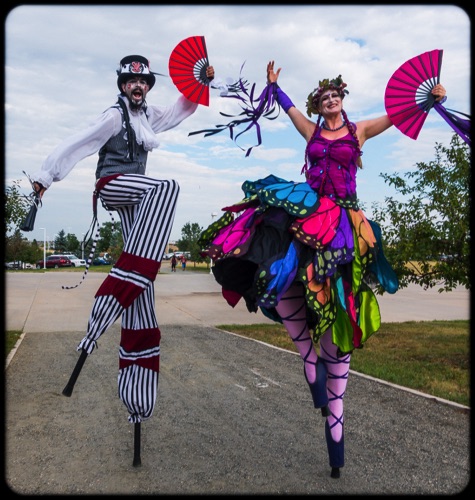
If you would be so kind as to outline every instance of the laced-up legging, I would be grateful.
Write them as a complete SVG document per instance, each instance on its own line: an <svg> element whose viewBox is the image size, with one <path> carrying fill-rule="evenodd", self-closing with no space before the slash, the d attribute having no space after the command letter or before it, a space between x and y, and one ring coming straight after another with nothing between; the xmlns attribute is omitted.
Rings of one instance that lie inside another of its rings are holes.
<svg viewBox="0 0 475 500"><path fill-rule="evenodd" d="M304 363L304 368L309 383L314 383L316 375L316 365L318 357L309 330L306 319L304 290L301 285L295 284L283 295L276 308ZM345 394L351 357L349 354L342 357L337 356L338 348L332 341L332 333L330 328L320 339L320 358L325 361L328 373L327 390L329 400L328 405L331 413L327 418L329 427L334 441L339 442L343 433L343 398Z"/></svg>
<svg viewBox="0 0 475 500"><path fill-rule="evenodd" d="M293 284L283 296L277 305L276 309L281 318L284 325L299 353L304 363L304 369L308 383L313 383L316 379L316 367L318 357L311 338L306 318L306 307L303 287L299 284Z"/></svg>
<svg viewBox="0 0 475 500"><path fill-rule="evenodd" d="M339 442L343 434L344 413L343 400L346 390L350 364L351 355L347 354L338 358L338 348L332 341L332 335L331 328L324 333L320 339L320 358L324 360L327 367L328 376L327 383L327 390L329 401L328 406L331 413L327 418L328 423L332 437L335 442Z"/></svg>

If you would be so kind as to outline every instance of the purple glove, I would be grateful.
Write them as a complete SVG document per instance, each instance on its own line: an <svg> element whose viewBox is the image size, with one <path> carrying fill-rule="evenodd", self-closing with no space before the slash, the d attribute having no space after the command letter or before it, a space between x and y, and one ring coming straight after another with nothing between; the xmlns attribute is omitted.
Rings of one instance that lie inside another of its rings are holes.
<svg viewBox="0 0 475 500"><path fill-rule="evenodd" d="M294 106L294 105L291 100L281 89L277 84L275 84L276 88L276 93L275 91L276 100L283 110L287 113L290 108Z"/></svg>

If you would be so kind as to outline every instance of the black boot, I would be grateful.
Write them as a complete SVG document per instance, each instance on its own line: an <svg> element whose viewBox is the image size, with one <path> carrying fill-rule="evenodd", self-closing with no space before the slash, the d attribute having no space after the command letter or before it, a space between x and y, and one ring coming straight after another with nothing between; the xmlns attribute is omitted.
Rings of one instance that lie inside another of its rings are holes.
<svg viewBox="0 0 475 500"><path fill-rule="evenodd" d="M344 467L344 429L342 429L342 434L341 438L339 442L334 441L331 434L328 419L325 423L325 433L329 457L329 461L331 468L331 478L340 478L340 467Z"/></svg>

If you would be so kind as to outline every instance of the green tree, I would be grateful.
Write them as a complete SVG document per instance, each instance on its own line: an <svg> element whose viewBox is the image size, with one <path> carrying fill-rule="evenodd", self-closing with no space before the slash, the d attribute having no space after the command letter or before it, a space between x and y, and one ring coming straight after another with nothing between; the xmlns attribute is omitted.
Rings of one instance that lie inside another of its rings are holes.
<svg viewBox="0 0 475 500"><path fill-rule="evenodd" d="M198 244L198 240L201 233L203 229L201 227L198 223L187 222L181 229L181 233L182 237L176 242L180 251L189 251L191 255L191 260L195 262L202 262L203 258L200 253L201 249Z"/></svg>
<svg viewBox="0 0 475 500"><path fill-rule="evenodd" d="M6 239L5 250L5 257L6 261L12 261L16 262L20 261L25 262L30 262L29 251L29 247L30 245L27 239L23 235L19 229L16 229L13 234Z"/></svg>
<svg viewBox="0 0 475 500"><path fill-rule="evenodd" d="M81 257L81 245L76 235L69 232L66 236L66 245L65 247L66 251L71 253L79 257Z"/></svg>
<svg viewBox="0 0 475 500"><path fill-rule="evenodd" d="M17 180L10 186L5 187L4 194L5 209L4 212L4 234L7 235L15 231L21 224L25 218L30 207L27 200L20 192L18 187L20 182L21 181Z"/></svg>
<svg viewBox="0 0 475 500"><path fill-rule="evenodd" d="M67 249L67 241L66 234L64 230L60 230L55 239L54 240L54 250L56 254L60 254L64 253Z"/></svg>
<svg viewBox="0 0 475 500"><path fill-rule="evenodd" d="M101 225L99 232L100 238L97 243L96 250L97 253L106 252L111 255L113 260L116 261L119 257L123 250L123 240L120 220L119 222L106 222Z"/></svg>
<svg viewBox="0 0 475 500"><path fill-rule="evenodd" d="M470 224L469 220L470 206L470 149L456 134L452 137L450 149L436 143L434 160L428 163L416 163L416 170L405 173L403 177L398 174L381 174L385 181L405 197L405 202L388 196L383 207L379 204L373 204L373 219L383 227L385 251L400 280L402 289L410 283L415 283L427 289L440 285L439 291L449 291L460 284L470 290ZM441 259L442 254L447 258Z"/></svg>
<svg viewBox="0 0 475 500"><path fill-rule="evenodd" d="M43 249L43 241L40 245L36 239L32 239L34 240L28 245L28 249L26 250L26 254L23 260L26 262L34 263L43 258L44 254Z"/></svg>

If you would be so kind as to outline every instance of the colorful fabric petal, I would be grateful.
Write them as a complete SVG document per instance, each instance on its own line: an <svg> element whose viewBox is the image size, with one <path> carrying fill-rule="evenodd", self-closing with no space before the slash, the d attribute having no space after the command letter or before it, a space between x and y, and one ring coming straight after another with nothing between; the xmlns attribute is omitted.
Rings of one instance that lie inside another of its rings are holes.
<svg viewBox="0 0 475 500"><path fill-rule="evenodd" d="M318 320L317 324L312 326L314 329L313 338L316 343L320 337L334 323L336 316L336 310L335 291L332 286L330 278L327 278L323 283L315 279L315 270L313 264L309 264L300 274L300 281L304 284L306 292L306 301L309 308L314 311Z"/></svg>
<svg viewBox="0 0 475 500"><path fill-rule="evenodd" d="M287 252L283 258L274 260L269 267L263 266L256 281L256 285L259 297L258 304L259 307L270 308L275 307L294 280L297 272L298 256L298 250L295 242L292 241Z"/></svg>
<svg viewBox="0 0 475 500"><path fill-rule="evenodd" d="M234 254L235 256L243 254L248 247L249 239L252 229L257 222L255 208L249 208L239 217L234 220L227 226L220 230L213 240L209 247L208 254L210 258L214 260L220 258L224 255Z"/></svg>
<svg viewBox="0 0 475 500"><path fill-rule="evenodd" d="M272 174L262 179L259 179L255 181L247 180L243 183L241 187L246 197L250 197L251 195L256 194L263 189L267 188L268 186L289 183L285 180Z"/></svg>
<svg viewBox="0 0 475 500"><path fill-rule="evenodd" d="M361 257L365 256L370 248L374 248L376 241L372 228L364 214L361 210L351 210L350 213L353 225L355 229L357 235L357 239Z"/></svg>
<svg viewBox="0 0 475 500"><path fill-rule="evenodd" d="M219 231L225 227L234 220L233 214L227 211L224 215L214 222L205 230L201 234L198 240L198 244L201 248L205 248L209 244Z"/></svg>
<svg viewBox="0 0 475 500"><path fill-rule="evenodd" d="M397 276L384 255L383 249L381 229L379 225L372 220L368 220L373 230L378 246L378 253L377 258L370 265L370 269L376 276L383 289L392 295L399 289L399 284Z"/></svg>
<svg viewBox="0 0 475 500"><path fill-rule="evenodd" d="M303 243L315 249L322 249L334 239L340 222L341 213L342 209L328 198L322 198L316 211L308 217L298 219L291 225L291 230L295 232L295 237Z"/></svg>
<svg viewBox="0 0 475 500"><path fill-rule="evenodd" d="M339 347L342 354L353 352L354 347L352 339L353 337L353 329L349 318L344 309L339 302L336 309L336 315L332 330L332 342Z"/></svg>
<svg viewBox="0 0 475 500"><path fill-rule="evenodd" d="M245 210L250 207L256 206L259 204L259 200L257 194L253 195L243 199L237 203L234 204L226 207L223 207L222 210L236 213L237 212L241 212Z"/></svg>
<svg viewBox="0 0 475 500"><path fill-rule="evenodd" d="M259 197L263 203L273 206L284 208L289 214L299 217L305 217L314 211L318 204L318 195L307 183L279 182L260 190Z"/></svg>
<svg viewBox="0 0 475 500"><path fill-rule="evenodd" d="M359 324L363 333L361 340L361 343L366 342L371 335L377 331L378 331L381 325L381 316L378 303L374 293L364 282L362 288L359 294L360 303L359 310Z"/></svg>
<svg viewBox="0 0 475 500"><path fill-rule="evenodd" d="M340 223L336 229L335 236L327 246L325 250L315 250L314 264L317 276L317 279L323 280L327 277L332 276L336 273L338 267L352 261L354 257L354 248L355 248L353 231L349 223L346 210L342 210L341 213Z"/></svg>
<svg viewBox="0 0 475 500"><path fill-rule="evenodd" d="M242 297L242 295L236 292L231 290L227 290L223 288L222 290L222 294L225 299L230 306L234 308L240 300Z"/></svg>

